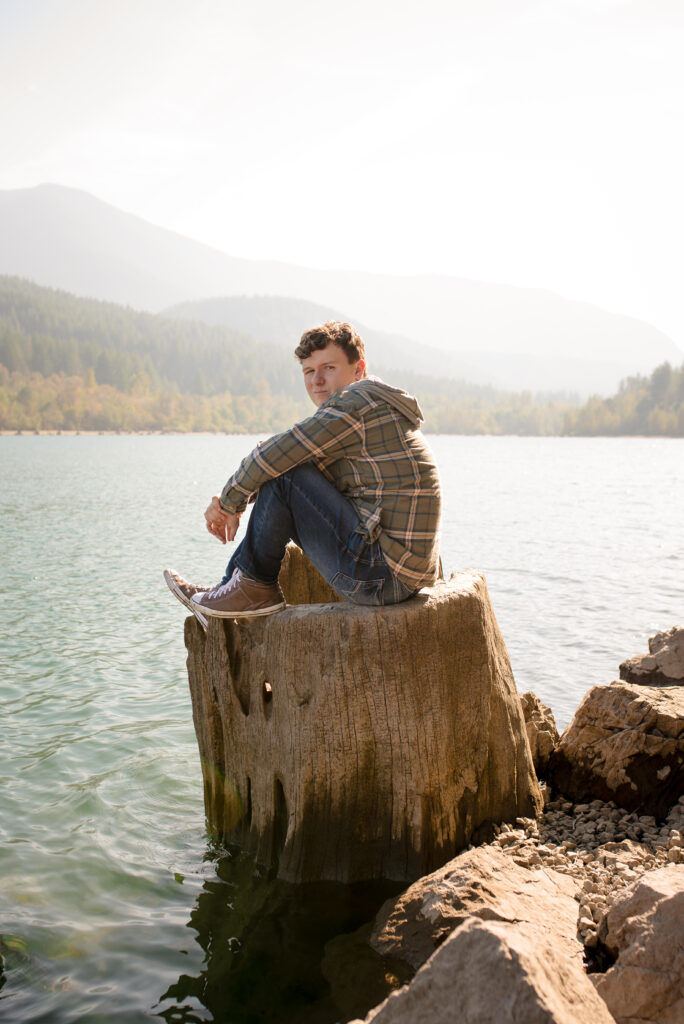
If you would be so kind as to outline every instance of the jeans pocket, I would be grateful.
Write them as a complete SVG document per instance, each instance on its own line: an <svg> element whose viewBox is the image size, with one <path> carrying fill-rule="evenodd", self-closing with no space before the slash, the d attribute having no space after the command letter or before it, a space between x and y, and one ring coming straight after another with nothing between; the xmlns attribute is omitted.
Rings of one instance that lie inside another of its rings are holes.
<svg viewBox="0 0 684 1024"><path fill-rule="evenodd" d="M331 581L331 585L334 590L346 599L355 604L380 606L384 604L384 597L383 593L385 584L384 579L365 581L356 580L338 571Z"/></svg>
<svg viewBox="0 0 684 1024"><path fill-rule="evenodd" d="M395 578L394 583L394 598L396 603L402 602L411 598L418 593L418 589L410 586Z"/></svg>

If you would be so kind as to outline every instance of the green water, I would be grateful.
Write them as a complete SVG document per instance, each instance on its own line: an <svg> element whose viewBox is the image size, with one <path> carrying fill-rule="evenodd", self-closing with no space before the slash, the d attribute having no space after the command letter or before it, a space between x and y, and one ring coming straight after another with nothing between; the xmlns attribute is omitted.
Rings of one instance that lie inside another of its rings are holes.
<svg viewBox="0 0 684 1024"><path fill-rule="evenodd" d="M160 570L169 564L198 582L216 582L228 555L204 530L201 511L254 441L243 437L83 437L0 437L2 578L0 807L0 1017L7 1022L134 1024L139 1021L332 1022L364 1013L397 976L396 966L379 963L354 933L373 913L388 890L282 886L247 861L216 847L205 831L201 775L191 716L182 632L184 612L165 589ZM535 689L565 725L586 688L614 677L620 659L644 649L648 634L682 620L684 451L683 442L489 438L434 438L446 494L443 557L447 572L468 565L485 570L500 626L509 648L519 689Z"/></svg>

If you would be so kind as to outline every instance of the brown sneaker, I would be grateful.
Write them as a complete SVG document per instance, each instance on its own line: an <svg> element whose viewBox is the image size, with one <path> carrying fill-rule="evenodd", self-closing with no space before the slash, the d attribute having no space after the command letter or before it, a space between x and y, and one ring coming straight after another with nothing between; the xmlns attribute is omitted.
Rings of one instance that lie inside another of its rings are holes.
<svg viewBox="0 0 684 1024"><path fill-rule="evenodd" d="M202 615L197 606L192 601L192 597L196 594L200 594L209 591L210 587L195 585L186 580L174 571L170 569L165 569L163 573L164 578L170 590L179 601L194 614L202 626L206 630L208 624L204 615Z"/></svg>
<svg viewBox="0 0 684 1024"><path fill-rule="evenodd" d="M286 602L278 584L266 584L252 580L242 574L241 570L236 570L228 582L213 589L193 596L192 603L206 615L227 618L252 617L271 614L285 608Z"/></svg>

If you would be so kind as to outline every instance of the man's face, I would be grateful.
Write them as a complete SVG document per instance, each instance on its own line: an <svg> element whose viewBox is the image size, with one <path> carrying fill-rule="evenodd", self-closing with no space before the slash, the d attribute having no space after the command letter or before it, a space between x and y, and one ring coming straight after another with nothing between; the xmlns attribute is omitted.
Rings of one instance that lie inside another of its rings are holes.
<svg viewBox="0 0 684 1024"><path fill-rule="evenodd" d="M365 370L364 359L350 364L343 349L331 342L324 349L314 350L310 356L301 362L307 392L316 406L320 406L332 395L353 382L362 378Z"/></svg>

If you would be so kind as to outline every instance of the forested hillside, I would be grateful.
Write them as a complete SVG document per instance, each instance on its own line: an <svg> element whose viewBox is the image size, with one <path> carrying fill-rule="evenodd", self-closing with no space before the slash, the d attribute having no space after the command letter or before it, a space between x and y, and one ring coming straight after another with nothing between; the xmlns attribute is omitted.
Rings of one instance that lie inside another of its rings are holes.
<svg viewBox="0 0 684 1024"><path fill-rule="evenodd" d="M0 190L0 273L15 274L52 287L157 313L172 305L197 301L206 309L208 297L274 296L338 311L353 321L443 352L434 376L460 377L508 390L572 391L583 396L614 393L620 380L633 373L648 373L665 360L677 365L684 356L673 341L652 325L538 288L524 288L436 274L400 275L339 270L319 270L272 261L233 257L133 216L78 189L46 184L28 189ZM371 364L392 367L395 363L375 355ZM190 319L204 319L186 307ZM256 337L270 338L254 330L247 331Z"/></svg>
<svg viewBox="0 0 684 1024"><path fill-rule="evenodd" d="M592 398L579 408L568 410L563 423L563 432L572 435L594 436L599 435L635 435L684 437L684 362L678 369L665 362L655 369L650 376L636 375L623 381L617 394L609 399Z"/></svg>
<svg viewBox="0 0 684 1024"><path fill-rule="evenodd" d="M135 430L265 432L282 429L313 411L303 392L300 368L290 351L228 328L146 314L109 303L82 299L16 278L0 277L0 430ZM380 365L375 372L417 395L426 417L425 430L435 433L490 434L639 434L684 436L684 365L679 370L665 363L649 377L628 378L613 399L593 399L580 407L525 392L505 392L444 377L440 379L403 369L385 373Z"/></svg>
<svg viewBox="0 0 684 1024"><path fill-rule="evenodd" d="M228 390L234 394L255 394L259 386L300 398L301 374L294 358L277 347L256 340L229 328L163 318L110 303L80 298L12 277L0 277L0 361L10 372L35 373L47 376L57 373L82 377L92 368L97 384L109 385L127 393L137 386L156 391L166 387L184 394L216 395Z"/></svg>
<svg viewBox="0 0 684 1024"><path fill-rule="evenodd" d="M301 373L295 359L282 350L226 328L167 319L104 302L83 299L16 278L0 277L0 430L196 430L249 432L281 429L308 412L302 392Z"/></svg>

